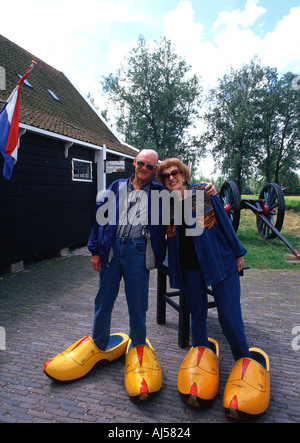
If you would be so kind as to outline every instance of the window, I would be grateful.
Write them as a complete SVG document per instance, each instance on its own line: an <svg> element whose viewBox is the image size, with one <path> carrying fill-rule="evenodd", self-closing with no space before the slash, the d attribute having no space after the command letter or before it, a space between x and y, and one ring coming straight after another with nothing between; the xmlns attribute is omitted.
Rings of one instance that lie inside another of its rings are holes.
<svg viewBox="0 0 300 443"><path fill-rule="evenodd" d="M92 182L92 162L83 160L76 159L72 159L72 180L75 181L79 181Z"/></svg>
<svg viewBox="0 0 300 443"><path fill-rule="evenodd" d="M71 127L76 130L81 131L81 128L78 127L72 124L65 121L61 120L61 122Z"/></svg>
<svg viewBox="0 0 300 443"><path fill-rule="evenodd" d="M52 90L48 89L47 89L50 94L55 100L60 101L60 100L57 96Z"/></svg>
<svg viewBox="0 0 300 443"><path fill-rule="evenodd" d="M33 87L30 82L26 79L24 81L24 85L26 85L28 87L33 89ZM17 74L20 79L22 78L22 75L18 73L19 74Z"/></svg>

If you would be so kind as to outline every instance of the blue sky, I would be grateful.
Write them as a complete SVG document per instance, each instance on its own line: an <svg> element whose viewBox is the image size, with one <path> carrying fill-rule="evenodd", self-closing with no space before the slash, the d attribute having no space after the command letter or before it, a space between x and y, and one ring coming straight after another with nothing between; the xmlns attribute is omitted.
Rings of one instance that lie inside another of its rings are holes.
<svg viewBox="0 0 300 443"><path fill-rule="evenodd" d="M156 40L164 34L176 43L179 52L187 58L196 72L203 76L210 87L216 80L230 65L237 66L249 60L257 53L265 63L278 67L280 72L292 71L296 73L300 72L300 34L298 30L300 21L300 0L108 0L46 0L10 0L1 6L1 28L0 32L5 36L66 74L84 94L90 91L95 94L100 77L116 70L124 56L136 42L140 34L144 35L147 41Z"/></svg>
<svg viewBox="0 0 300 443"><path fill-rule="evenodd" d="M143 35L149 42L164 36L172 40L179 55L184 56L192 67L193 72L201 76L204 90L216 85L217 80L232 66L236 68L249 61L257 54L264 64L277 67L280 74L290 71L300 75L300 0L93 0L9 0L1 4L1 24L0 33L54 67L64 72L77 88L85 95L90 91L101 108L106 106L99 93L99 80L117 69L127 53L137 42L139 35Z"/></svg>
<svg viewBox="0 0 300 443"><path fill-rule="evenodd" d="M195 21L203 23L205 27L204 32L204 38L210 40L214 38L213 25L220 11L232 11L236 9L243 10L246 4L246 0L212 0L208 1L202 0L190 0L195 14ZM296 0L259 0L258 5L266 9L266 11L261 22L263 25L261 29L256 23L253 28L257 33L263 36L266 32L270 32L274 30L276 23L281 20L283 16L288 15L292 7L300 6L300 1ZM149 39L155 38L158 33L163 33L163 29L161 25L161 18L170 11L176 9L179 3L177 0L167 0L157 1L141 0L140 5L141 9L147 12L149 15L157 18L157 25L154 29L148 28L144 32Z"/></svg>

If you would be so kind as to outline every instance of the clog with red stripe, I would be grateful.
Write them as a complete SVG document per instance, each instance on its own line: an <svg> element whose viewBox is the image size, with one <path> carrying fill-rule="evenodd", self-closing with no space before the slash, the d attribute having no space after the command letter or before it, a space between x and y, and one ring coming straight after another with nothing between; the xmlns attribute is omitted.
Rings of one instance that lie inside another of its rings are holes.
<svg viewBox="0 0 300 443"><path fill-rule="evenodd" d="M110 338L109 347L106 351L102 351L97 347L92 338L88 336L81 339L76 342L60 354L44 363L43 368L46 375L52 379L59 381L71 381L82 377L89 373L96 363L100 361L106 361L110 362L122 356L125 352L129 338L126 334L120 333L115 334L111 334Z"/></svg>
<svg viewBox="0 0 300 443"><path fill-rule="evenodd" d="M160 365L153 348L148 339L146 341L147 345L141 345L131 348L131 340L129 340L126 353L125 368L125 386L129 396L138 400L146 400L149 396L149 395L159 391L162 385L162 373Z"/></svg>
<svg viewBox="0 0 300 443"><path fill-rule="evenodd" d="M214 399L217 393L219 385L219 347L217 342L213 339L209 338L210 348L202 346L192 347L186 356L182 363L178 373L177 386L182 397L190 406L201 407L207 406L210 401Z"/></svg>
<svg viewBox="0 0 300 443"><path fill-rule="evenodd" d="M269 359L266 353L258 348L249 348L252 358L240 358L235 364L231 372L224 390L223 405L225 411L229 417L237 419L244 419L253 418L264 413L268 409L270 398L270 376Z"/></svg>

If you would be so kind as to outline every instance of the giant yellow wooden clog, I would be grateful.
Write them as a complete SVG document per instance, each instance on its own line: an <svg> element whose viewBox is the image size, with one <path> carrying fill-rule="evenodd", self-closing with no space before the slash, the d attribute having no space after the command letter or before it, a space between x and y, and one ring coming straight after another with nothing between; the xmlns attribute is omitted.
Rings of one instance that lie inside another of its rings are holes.
<svg viewBox="0 0 300 443"><path fill-rule="evenodd" d="M92 369L94 365L100 361L112 361L122 356L125 352L129 338L126 334L120 333L115 334L111 334L111 340L114 345L106 351L102 351L98 349L91 337L88 336L81 339L76 342L60 354L44 363L43 368L46 375L55 380L62 381L71 381L83 377Z"/></svg>
<svg viewBox="0 0 300 443"><path fill-rule="evenodd" d="M263 413L268 409L270 398L270 376L269 359L266 353L258 348L249 348L250 352L253 358L240 358L235 364L231 372L224 390L223 405L225 411L229 417L237 419L251 418Z"/></svg>
<svg viewBox="0 0 300 443"><path fill-rule="evenodd" d="M191 406L200 407L204 406L216 396L219 384L219 347L217 342L209 337L209 341L214 351L210 348L201 346L197 347L192 347L186 356L182 363L178 373L177 387L184 400Z"/></svg>
<svg viewBox="0 0 300 443"><path fill-rule="evenodd" d="M150 394L154 393L160 390L162 385L162 373L160 365L153 348L148 339L146 339L147 345L142 345L131 348L131 339L128 343L126 354L125 367L125 385L128 395L139 400L146 400Z"/></svg>

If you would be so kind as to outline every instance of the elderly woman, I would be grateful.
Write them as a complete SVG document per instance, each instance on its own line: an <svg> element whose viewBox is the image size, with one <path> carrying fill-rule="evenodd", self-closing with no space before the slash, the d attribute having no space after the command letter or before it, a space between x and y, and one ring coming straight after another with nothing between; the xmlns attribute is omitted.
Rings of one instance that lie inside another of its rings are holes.
<svg viewBox="0 0 300 443"><path fill-rule="evenodd" d="M191 315L192 346L181 366L178 376L178 389L188 403L194 406L200 406L206 400L211 400L216 396L219 382L218 371L219 349L218 343L207 335L207 316L208 310L207 287L211 285L218 313L218 317L222 330L228 341L234 358L237 362L241 359L248 360L253 358L248 346L244 328L240 303L240 288L239 273L244 267L244 256L247 252L238 239L218 196L214 196L205 192L206 184L190 185L190 173L188 167L175 157L161 161L156 174L157 181L161 182L165 188L176 193L183 202L185 198L191 198L190 204L179 204L174 202L170 212L170 224L167 228L169 275L171 287L184 290L186 306ZM197 191L204 191L204 224L203 229L195 230L196 202ZM241 411L241 407L237 404L237 400L233 403L232 398L237 396L230 391L229 396L234 395L224 407L236 411ZM257 348L253 349L253 353L261 354ZM192 212L192 217L186 212ZM182 210L181 214L175 213Z"/></svg>

